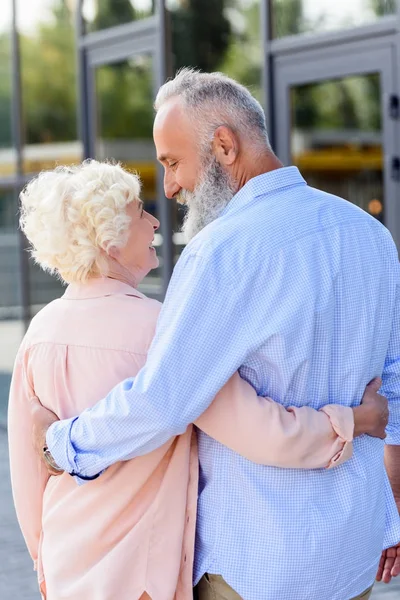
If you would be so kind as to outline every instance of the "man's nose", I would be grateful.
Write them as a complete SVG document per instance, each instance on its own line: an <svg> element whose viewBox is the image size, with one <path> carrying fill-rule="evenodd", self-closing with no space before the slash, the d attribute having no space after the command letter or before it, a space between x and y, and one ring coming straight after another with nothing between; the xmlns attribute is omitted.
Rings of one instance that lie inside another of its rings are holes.
<svg viewBox="0 0 400 600"><path fill-rule="evenodd" d="M173 177L170 175L166 173L164 177L164 188L165 196L169 199L173 199L181 190L182 189Z"/></svg>

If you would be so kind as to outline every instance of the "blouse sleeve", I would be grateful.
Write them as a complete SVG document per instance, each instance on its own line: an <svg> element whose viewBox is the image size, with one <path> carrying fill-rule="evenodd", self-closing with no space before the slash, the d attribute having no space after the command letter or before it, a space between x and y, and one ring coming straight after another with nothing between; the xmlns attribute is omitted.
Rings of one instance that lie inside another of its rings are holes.
<svg viewBox="0 0 400 600"><path fill-rule="evenodd" d="M352 456L352 444L354 428L354 416L351 408L338 405L328 405L319 410L306 407L292 407L286 408L269 398L259 397L253 387L235 373L218 394L210 406L196 421L195 425L205 433L254 463L279 467L308 469L319 468L330 468L340 465Z"/></svg>
<svg viewBox="0 0 400 600"><path fill-rule="evenodd" d="M41 531L42 503L43 493L50 476L42 462L33 450L32 445L32 422L29 407L29 400L34 394L28 377L27 360L27 354L20 350L15 363L10 390L8 417L8 429L11 479L13 496L18 521L27 546L36 569L37 565Z"/></svg>

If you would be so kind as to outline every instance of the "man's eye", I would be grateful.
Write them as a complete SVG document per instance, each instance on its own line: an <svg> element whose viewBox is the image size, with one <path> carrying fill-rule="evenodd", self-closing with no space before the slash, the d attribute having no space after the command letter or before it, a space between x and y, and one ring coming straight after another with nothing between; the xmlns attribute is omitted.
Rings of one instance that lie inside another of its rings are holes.
<svg viewBox="0 0 400 600"><path fill-rule="evenodd" d="M173 169L174 168L177 166L177 162L172 162L174 163L170 163L169 166L169 167Z"/></svg>

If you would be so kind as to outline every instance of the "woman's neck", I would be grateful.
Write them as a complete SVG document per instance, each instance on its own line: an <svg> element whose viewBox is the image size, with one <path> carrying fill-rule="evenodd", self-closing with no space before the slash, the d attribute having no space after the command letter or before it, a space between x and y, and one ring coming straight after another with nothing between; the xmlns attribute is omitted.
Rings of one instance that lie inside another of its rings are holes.
<svg viewBox="0 0 400 600"><path fill-rule="evenodd" d="M109 278L117 280L130 286L136 288L143 279L142 275L132 273L122 266L115 260L111 259L108 265L108 271L103 275Z"/></svg>

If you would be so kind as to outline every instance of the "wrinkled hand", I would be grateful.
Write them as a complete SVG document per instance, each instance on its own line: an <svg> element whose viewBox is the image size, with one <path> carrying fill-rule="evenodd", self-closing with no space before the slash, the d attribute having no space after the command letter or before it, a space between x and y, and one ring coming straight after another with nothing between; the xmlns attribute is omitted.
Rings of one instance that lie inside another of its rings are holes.
<svg viewBox="0 0 400 600"><path fill-rule="evenodd" d="M381 557L377 575L376 578L377 581L382 581L385 583L389 583L393 577L397 577L400 573L400 543L396 546L383 551Z"/></svg>
<svg viewBox="0 0 400 600"><path fill-rule="evenodd" d="M32 397L30 400L30 408L33 425L33 444L35 450L51 475L60 475L61 473L52 469L46 462L43 457L43 449L46 445L46 434L49 427L55 422L59 420L57 416L53 412L42 405L37 397Z"/></svg>
<svg viewBox="0 0 400 600"><path fill-rule="evenodd" d="M360 407L354 407L355 427L354 436L366 434L376 438L385 439L386 435L385 430L388 423L389 415L388 402L386 398L378 393L382 383L381 378L375 378L366 387Z"/></svg>

